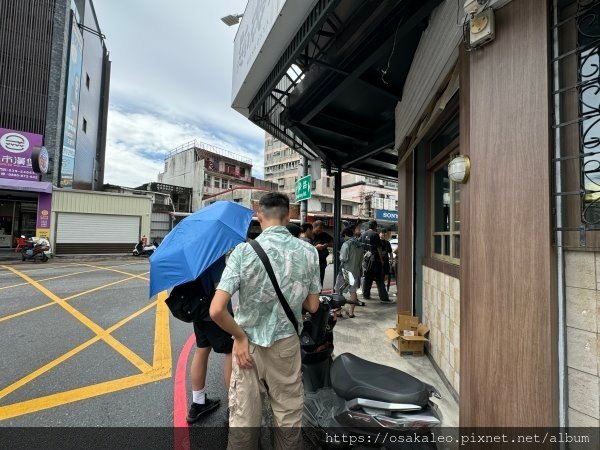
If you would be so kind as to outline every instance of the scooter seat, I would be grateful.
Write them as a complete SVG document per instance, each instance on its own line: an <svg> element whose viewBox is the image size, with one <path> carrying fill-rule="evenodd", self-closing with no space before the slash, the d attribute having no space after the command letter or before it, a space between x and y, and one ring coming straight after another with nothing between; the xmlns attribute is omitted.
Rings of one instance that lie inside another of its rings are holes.
<svg viewBox="0 0 600 450"><path fill-rule="evenodd" d="M411 404L423 407L427 404L430 395L428 386L416 378L397 369L368 361L347 352L338 356L332 364L330 372L332 386L338 396L348 401L359 398L389 403L404 404Z"/></svg>

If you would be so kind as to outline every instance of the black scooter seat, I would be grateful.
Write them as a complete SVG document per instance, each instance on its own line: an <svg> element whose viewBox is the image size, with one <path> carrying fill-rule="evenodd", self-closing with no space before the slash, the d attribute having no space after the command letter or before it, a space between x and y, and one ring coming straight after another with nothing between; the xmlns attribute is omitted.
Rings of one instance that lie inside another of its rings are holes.
<svg viewBox="0 0 600 450"><path fill-rule="evenodd" d="M338 396L348 401L359 398L378 401L388 403L411 404L423 407L428 403L429 395L429 389L427 385L414 377L397 369L368 361L347 352L337 357L332 364L330 372L332 386Z"/></svg>

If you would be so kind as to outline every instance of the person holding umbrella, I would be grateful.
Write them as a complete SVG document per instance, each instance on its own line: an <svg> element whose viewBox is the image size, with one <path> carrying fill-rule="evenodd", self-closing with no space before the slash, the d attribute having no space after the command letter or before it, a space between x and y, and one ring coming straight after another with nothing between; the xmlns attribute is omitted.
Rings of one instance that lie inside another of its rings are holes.
<svg viewBox="0 0 600 450"><path fill-rule="evenodd" d="M221 329L210 318L209 312L210 302L220 279L226 263L225 254L214 263L195 280L175 287L171 293L170 298L195 297L200 305L193 321L193 327L197 346L191 363L190 376L192 388L192 402L187 417L187 422L191 424L196 422L219 406L221 400L208 397L205 386L208 367L208 362L211 351L225 355L224 368L224 378L225 386L228 387L230 383L232 359L231 355L233 343L232 336ZM227 308L232 312L230 303Z"/></svg>
<svg viewBox="0 0 600 450"><path fill-rule="evenodd" d="M231 353L233 345L231 334L226 333L211 321L209 311L212 298L225 266L226 254L238 244L245 241L248 229L253 215L253 211L234 202L226 201L219 201L185 218L167 235L150 259L150 299L161 292L173 288L166 302L173 315L180 320L193 324L196 337L197 349L192 362L191 373L193 400L187 419L191 424L219 406L219 400L206 397L205 384L208 360L211 349L218 353L225 353L224 380L228 387L231 374ZM231 303L225 306L231 314Z"/></svg>

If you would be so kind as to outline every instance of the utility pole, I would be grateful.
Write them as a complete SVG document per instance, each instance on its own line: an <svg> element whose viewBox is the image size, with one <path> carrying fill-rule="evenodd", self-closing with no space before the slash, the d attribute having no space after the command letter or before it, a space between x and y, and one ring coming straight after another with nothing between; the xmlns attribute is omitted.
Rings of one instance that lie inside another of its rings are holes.
<svg viewBox="0 0 600 450"><path fill-rule="evenodd" d="M305 223L307 221L308 205L308 200L305 200L301 202L301 206L300 217L301 223ZM302 162L302 167L303 177L308 175L309 170L308 169L308 158L304 156L303 155Z"/></svg>
<svg viewBox="0 0 600 450"><path fill-rule="evenodd" d="M339 257L341 229L341 205L342 201L341 197L342 187L342 170L338 167L334 180L334 279L334 284L340 269L340 261Z"/></svg>

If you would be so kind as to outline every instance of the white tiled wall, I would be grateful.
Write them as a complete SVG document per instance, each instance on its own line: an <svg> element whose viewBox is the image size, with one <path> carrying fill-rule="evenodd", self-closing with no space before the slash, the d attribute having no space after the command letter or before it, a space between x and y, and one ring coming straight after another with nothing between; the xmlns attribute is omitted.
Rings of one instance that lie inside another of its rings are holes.
<svg viewBox="0 0 600 450"><path fill-rule="evenodd" d="M600 427L600 253L570 251L565 253L566 308L567 336L568 392L569 398L569 426L576 427Z"/></svg>
<svg viewBox="0 0 600 450"><path fill-rule="evenodd" d="M459 280L427 267L423 266L423 315L422 322L430 328L430 335L429 350L436 363L455 390L459 393L460 369L460 285Z"/></svg>

